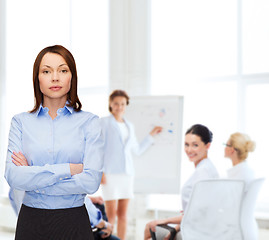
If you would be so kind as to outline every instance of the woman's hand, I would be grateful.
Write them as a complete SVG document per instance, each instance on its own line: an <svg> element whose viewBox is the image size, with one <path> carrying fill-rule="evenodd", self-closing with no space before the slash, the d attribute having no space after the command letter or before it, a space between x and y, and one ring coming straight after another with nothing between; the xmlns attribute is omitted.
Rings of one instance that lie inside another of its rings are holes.
<svg viewBox="0 0 269 240"><path fill-rule="evenodd" d="M17 166L29 166L27 160L21 152L18 153L14 152L13 153L12 157L11 155L12 159L12 162Z"/></svg>
<svg viewBox="0 0 269 240"><path fill-rule="evenodd" d="M105 238L109 237L112 233L113 229L113 225L111 223L103 221L105 223L103 223L104 225L102 226L106 225L106 228L102 228L102 230L100 230L104 233L101 235L101 238Z"/></svg>
<svg viewBox="0 0 269 240"><path fill-rule="evenodd" d="M82 173L83 169L83 164L74 164L70 163L69 166L70 164L70 170L71 176L81 173Z"/></svg>
<svg viewBox="0 0 269 240"><path fill-rule="evenodd" d="M155 220L153 221L152 221L146 224L144 232L144 240L145 240L151 239L150 228L151 230L151 231L155 232L156 230L156 225L161 224L160 220Z"/></svg>
<svg viewBox="0 0 269 240"><path fill-rule="evenodd" d="M154 136L158 134L162 131L163 128L159 126L155 126L157 127L154 127L150 133L151 136Z"/></svg>

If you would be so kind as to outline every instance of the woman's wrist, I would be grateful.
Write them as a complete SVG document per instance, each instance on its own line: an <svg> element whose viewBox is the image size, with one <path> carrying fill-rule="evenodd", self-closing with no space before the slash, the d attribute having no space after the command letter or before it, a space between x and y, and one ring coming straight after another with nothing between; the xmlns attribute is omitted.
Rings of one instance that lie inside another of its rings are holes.
<svg viewBox="0 0 269 240"><path fill-rule="evenodd" d="M69 164L70 168L70 172L71 176L81 173L83 170L83 164L74 164L71 163Z"/></svg>
<svg viewBox="0 0 269 240"><path fill-rule="evenodd" d="M100 229L107 229L107 222L103 220L103 227Z"/></svg>

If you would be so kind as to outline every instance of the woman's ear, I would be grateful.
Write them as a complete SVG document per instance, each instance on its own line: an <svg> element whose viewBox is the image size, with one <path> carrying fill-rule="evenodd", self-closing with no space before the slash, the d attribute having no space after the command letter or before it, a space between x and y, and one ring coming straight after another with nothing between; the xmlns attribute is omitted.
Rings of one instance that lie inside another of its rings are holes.
<svg viewBox="0 0 269 240"><path fill-rule="evenodd" d="M210 142L206 144L206 149L208 150L210 148L211 144Z"/></svg>

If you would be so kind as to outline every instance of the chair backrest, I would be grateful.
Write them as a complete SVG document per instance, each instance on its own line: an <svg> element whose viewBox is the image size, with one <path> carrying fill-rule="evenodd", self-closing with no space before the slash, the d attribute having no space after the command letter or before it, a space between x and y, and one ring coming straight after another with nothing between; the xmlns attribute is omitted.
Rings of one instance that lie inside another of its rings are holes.
<svg viewBox="0 0 269 240"><path fill-rule="evenodd" d="M246 185L246 190L243 197L242 207L241 212L242 210L241 217L241 224L244 240L258 240L258 228L257 223L255 219L254 213L257 199L262 185L265 180L265 178L259 178L251 181L247 187Z"/></svg>
<svg viewBox="0 0 269 240"><path fill-rule="evenodd" d="M211 179L209 180L204 180L196 183L193 189L191 197L186 210L184 213L183 219L181 225L181 232L183 240L243 240L240 224L240 217L242 197L243 197L245 183L241 180L219 179Z"/></svg>

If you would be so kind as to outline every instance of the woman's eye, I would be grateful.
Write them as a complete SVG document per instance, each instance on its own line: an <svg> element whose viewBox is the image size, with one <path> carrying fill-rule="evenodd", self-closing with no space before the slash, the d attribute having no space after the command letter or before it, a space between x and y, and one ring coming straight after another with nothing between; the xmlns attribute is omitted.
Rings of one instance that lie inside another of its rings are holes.
<svg viewBox="0 0 269 240"><path fill-rule="evenodd" d="M62 70L60 71L64 73L68 72L66 69L64 69Z"/></svg>
<svg viewBox="0 0 269 240"><path fill-rule="evenodd" d="M44 70L43 72L44 74L48 74L50 72L48 70Z"/></svg>

